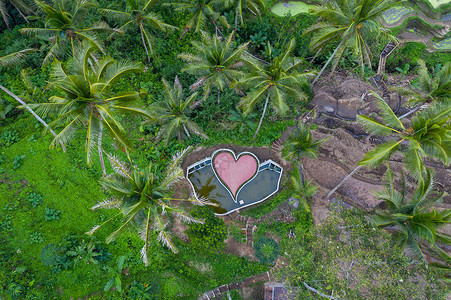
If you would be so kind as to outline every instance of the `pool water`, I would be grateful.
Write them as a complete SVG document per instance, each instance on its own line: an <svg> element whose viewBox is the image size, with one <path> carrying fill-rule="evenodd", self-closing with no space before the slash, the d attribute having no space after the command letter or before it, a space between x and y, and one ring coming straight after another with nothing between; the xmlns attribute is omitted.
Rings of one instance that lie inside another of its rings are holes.
<svg viewBox="0 0 451 300"><path fill-rule="evenodd" d="M258 203L268 198L277 192L282 172L282 168L272 161L268 161L261 164L255 178L245 184L239 191L236 196L236 203L230 193L221 183L215 174L211 165L211 160L207 160L187 169L187 178L191 183L197 197L204 197L220 206L214 207L215 213L221 215L229 213L237 209Z"/></svg>

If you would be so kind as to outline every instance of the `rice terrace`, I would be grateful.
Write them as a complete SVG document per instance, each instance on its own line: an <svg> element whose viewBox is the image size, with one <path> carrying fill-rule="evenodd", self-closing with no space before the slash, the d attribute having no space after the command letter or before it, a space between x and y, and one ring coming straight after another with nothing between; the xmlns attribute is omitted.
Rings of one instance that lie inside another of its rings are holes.
<svg viewBox="0 0 451 300"><path fill-rule="evenodd" d="M443 0L290 0L179 0L0 0L0 299L247 299L251 300L302 299L451 299L451 1Z"/></svg>

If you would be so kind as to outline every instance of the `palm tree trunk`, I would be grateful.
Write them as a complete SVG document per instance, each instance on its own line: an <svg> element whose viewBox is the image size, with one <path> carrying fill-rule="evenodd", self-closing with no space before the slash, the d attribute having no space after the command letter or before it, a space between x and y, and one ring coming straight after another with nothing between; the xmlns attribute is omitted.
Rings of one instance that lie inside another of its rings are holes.
<svg viewBox="0 0 451 300"><path fill-rule="evenodd" d="M337 52L338 50L342 45L344 41L344 39L342 39L342 41L340 43L329 58L326 63L321 70L317 76L312 83L312 84L316 84L315 83L322 74L325 69L333 58Z"/></svg>
<svg viewBox="0 0 451 300"><path fill-rule="evenodd" d="M0 89L1 89L7 93L16 100L28 110L40 123L44 125L47 130L55 137L57 137L57 135L42 118L39 117L26 103L16 95L3 86L1 85L0 84ZM64 145L60 140L59 142L64 152L66 152L66 149Z"/></svg>
<svg viewBox="0 0 451 300"><path fill-rule="evenodd" d="M144 37L143 32L142 26L140 23L139 29L140 27L140 32L143 44L147 55L148 61L150 61L150 58L148 50Z"/></svg>
<svg viewBox="0 0 451 300"><path fill-rule="evenodd" d="M24 20L28 23L30 23L29 21L19 8L14 4L14 1L10 1L10 2L16 9Z"/></svg>
<svg viewBox="0 0 451 300"><path fill-rule="evenodd" d="M103 174L103 176L104 176L108 175L106 173L104 161L103 156L102 144L103 126L103 120L101 116L100 115L99 122L99 126L98 143L98 152L101 165Z"/></svg>
<svg viewBox="0 0 451 300"><path fill-rule="evenodd" d="M261 118L259 122L259 124L255 133L253 137L255 139L259 131L265 114L269 100L271 88L268 91L267 97L265 103L263 111Z"/></svg>
<svg viewBox="0 0 451 300"><path fill-rule="evenodd" d="M185 125L186 124L182 124L186 135L187 135L188 138L190 138L190 134Z"/></svg>
<svg viewBox="0 0 451 300"><path fill-rule="evenodd" d="M349 174L336 186L328 193L326 198L329 199L330 196L348 179L358 170L363 166L358 166Z"/></svg>
<svg viewBox="0 0 451 300"><path fill-rule="evenodd" d="M299 178L300 186L305 188L305 183L303 171L303 166L299 160L297 164L299 174Z"/></svg>
<svg viewBox="0 0 451 300"><path fill-rule="evenodd" d="M217 103L219 106L220 102L220 88L218 85L218 94Z"/></svg>

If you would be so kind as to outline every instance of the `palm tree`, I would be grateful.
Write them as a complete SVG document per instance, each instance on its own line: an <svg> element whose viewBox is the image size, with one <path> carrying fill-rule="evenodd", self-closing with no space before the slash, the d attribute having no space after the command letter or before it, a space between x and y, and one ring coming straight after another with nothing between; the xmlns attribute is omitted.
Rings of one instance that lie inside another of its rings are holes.
<svg viewBox="0 0 451 300"><path fill-rule="evenodd" d="M12 66L19 63L25 56L25 55L33 52L38 51L38 49L30 48L19 51L11 53L4 56L0 57L0 67L3 67Z"/></svg>
<svg viewBox="0 0 451 300"><path fill-rule="evenodd" d="M308 98L301 89L301 83L306 81L307 76L312 76L314 72L299 73L298 69L302 61L291 56L291 54L295 46L295 39L292 39L287 46L283 53L271 60L270 64L262 65L254 60L248 59L244 59L251 69L251 73L247 75L241 80L239 84L253 90L243 97L239 104L243 109L243 113L246 115L250 114L256 105L266 97L263 110L254 138L256 137L260 128L266 112L267 106L270 101L277 112L283 115L287 112L288 106L285 101L288 94L292 96L297 100L303 100ZM268 49L269 57L271 57L272 48L269 45Z"/></svg>
<svg viewBox="0 0 451 300"><path fill-rule="evenodd" d="M370 133L385 136L390 136L394 135L396 138L383 143L366 153L364 157L357 165L375 167L390 159L391 155L397 150L401 150L406 168L417 178L421 178L426 170L422 157L430 157L435 158L447 164L451 154L451 126L448 121L451 117L451 105L447 105L439 102L427 110L414 116L411 121L409 127L406 127L381 97L371 91L378 101L383 122L380 122L370 117L359 115L358 119Z"/></svg>
<svg viewBox="0 0 451 300"><path fill-rule="evenodd" d="M261 0L225 0L224 2L224 6L228 8L230 8L230 7L234 10L235 14L235 31L237 30L238 24L238 19L239 19L242 26L244 25L243 14L243 10L247 10L254 15L261 19L261 10L265 10L265 5L263 1Z"/></svg>
<svg viewBox="0 0 451 300"><path fill-rule="evenodd" d="M17 10L17 11L24 20L28 23L29 23L28 19L26 18L25 14L29 14L33 13L33 10L30 4L27 0L0 0L0 14L6 26L10 29L10 15L8 12L8 8L7 10L8 3Z"/></svg>
<svg viewBox="0 0 451 300"><path fill-rule="evenodd" d="M26 49L0 57L0 67L4 67L11 66L20 62L21 60L26 54L37 51L37 49ZM50 132L55 138L57 135L42 118L38 116L30 106L22 99L18 96L2 85L0 83L0 89L7 93L9 95L21 104L21 106L25 108L42 124L43 124L46 129L50 131ZM5 117L7 113L11 108L10 106L6 106L4 112ZM64 152L66 152L66 148L65 148L64 144L60 143Z"/></svg>
<svg viewBox="0 0 451 300"><path fill-rule="evenodd" d="M243 66L242 55L246 48L247 44L240 45L237 49L233 50L233 32L223 41L216 34L212 37L205 32L202 32L202 42L193 41L192 43L196 50L197 54L182 53L177 56L188 63L186 67L181 70L200 77L197 82L190 86L192 91L202 86L204 90L204 101L211 91L212 86L216 86L218 90L218 105L220 101L220 92L226 87L228 87L244 74L238 69Z"/></svg>
<svg viewBox="0 0 451 300"><path fill-rule="evenodd" d="M175 79L173 89L166 80L162 79L164 90L164 100L156 103L151 106L151 110L154 115L153 121L161 124L157 138L158 141L164 139L164 144L167 145L176 135L181 142L185 134L189 139L192 134L198 135L208 139L208 137L198 125L193 121L188 116L191 111L191 106L197 95L197 92L185 98L183 94L183 89L177 77Z"/></svg>
<svg viewBox="0 0 451 300"><path fill-rule="evenodd" d="M323 20L307 29L304 34L314 33L310 46L311 49L319 52L327 46L335 43L339 41L339 44L315 79L313 83L319 78L329 63L334 57L334 62L332 68L332 72L334 71L343 56L347 48L351 48L361 64L363 74L365 63L371 68L371 60L372 54L367 42L368 37L378 37L382 36L387 39L396 40L379 22L382 13L396 4L393 0L331 0L327 5L316 7L313 12Z"/></svg>
<svg viewBox="0 0 451 300"><path fill-rule="evenodd" d="M399 88L394 89L405 95L408 95L411 101L415 104L419 104L439 102L451 102L451 62L447 62L443 67L430 73L424 61L418 58L418 75L417 82L418 90Z"/></svg>
<svg viewBox="0 0 451 300"><path fill-rule="evenodd" d="M150 33L148 28L150 28L165 32L168 29L176 29L177 27L164 23L159 16L151 11L157 1L153 0L126 0L126 11L120 11L108 9L100 9L101 13L114 20L123 24L117 31L120 32L134 26L138 28L140 33L143 45L149 61L153 53L152 41L153 37Z"/></svg>
<svg viewBox="0 0 451 300"><path fill-rule="evenodd" d="M171 195L171 189L177 181L183 178L183 172L180 167L181 159L188 149L175 155L172 161L165 172L163 177L157 177L154 173L154 167L151 162L148 167L143 170L138 169L132 161L130 164L119 161L116 157L108 155L108 157L115 173L100 180L101 184L111 195L110 198L92 207L93 210L100 208L107 209L118 208L121 212L102 224L94 226L92 230L86 234L91 235L103 225L116 218L121 215L125 217L122 225L108 236L106 240L107 243L111 242L121 233L126 229L127 225L135 225L139 232L139 236L144 240L144 245L141 251L142 258L146 266L148 265L148 254L149 240L153 232L158 232L158 240L175 253L178 252L166 227L171 215L175 215L187 222L193 222L202 223L203 221L192 217L180 207L174 205L173 201L190 202L197 205L212 205L210 202L193 197L188 199L174 199Z"/></svg>
<svg viewBox="0 0 451 300"><path fill-rule="evenodd" d="M21 33L38 37L40 39L44 39L49 41L51 45L50 49L44 59L43 64L46 64L56 58L61 58L66 56L69 52L68 48L70 47L72 56L74 53L75 46L85 40L90 41L99 50L105 53L98 36L96 32L103 32L113 30L104 22L100 22L89 27L83 27L85 15L90 8L96 7L96 4L90 0L52 0L50 5L45 2L38 0L34 0L45 16L45 28L24 28L20 29Z"/></svg>
<svg viewBox="0 0 451 300"><path fill-rule="evenodd" d="M93 68L88 68L88 57L97 48L93 45L85 42L75 49L75 53L69 73L64 69L61 62L56 60L51 71L51 76L55 79L50 84L63 94L52 96L49 103L32 104L31 107L38 107L38 112L45 114L52 112L58 113L57 118L49 126L64 124L64 127L51 143L52 148L58 142L65 144L71 140L79 127L87 127L86 143L87 161L91 165L91 158L96 142L103 173L106 175L103 159L102 140L104 127L119 146L125 150L130 150L132 145L124 129L114 113L130 113L152 118L144 109L131 106L134 102L140 98L144 93L134 91L130 92L114 92L114 83L122 76L128 73L142 71L142 64L124 61L116 61L107 55L94 63Z"/></svg>
<svg viewBox="0 0 451 300"><path fill-rule="evenodd" d="M195 33L202 29L206 22L211 21L216 27L216 22L218 21L224 26L228 28L230 27L225 17L221 15L216 11L221 4L219 0L192 0L188 2L178 3L169 3L165 4L174 6L176 10L187 12L191 17L187 22L182 32L182 35L193 28L195 28Z"/></svg>
<svg viewBox="0 0 451 300"><path fill-rule="evenodd" d="M287 139L284 144L284 148L282 150L282 157L287 160L291 160L292 162L296 162L297 167L299 174L299 183L301 187L305 186L303 171L302 158L307 157L316 159L318 155L319 146L323 143L329 139L329 137L323 139L315 140L313 138L310 128L303 123L299 123L296 129L292 131Z"/></svg>
<svg viewBox="0 0 451 300"><path fill-rule="evenodd" d="M443 194L434 193L433 187L434 185L432 170L426 169L424 178L419 183L417 188L411 197L407 196L405 188L405 180L402 181L402 190L399 192L395 189L394 184L393 172L388 168L385 179L385 189L381 192L375 194L379 199L384 201L387 207L386 211L378 211L372 218L373 224L379 227L397 226L398 233L396 239L403 251L407 245L416 257L426 260L423 253L425 242L429 243L428 247L434 250L447 260L451 259L451 257L434 243L438 242L451 244L451 236L437 231L438 229L451 223L451 209L446 209L438 211L431 207L442 199Z"/></svg>

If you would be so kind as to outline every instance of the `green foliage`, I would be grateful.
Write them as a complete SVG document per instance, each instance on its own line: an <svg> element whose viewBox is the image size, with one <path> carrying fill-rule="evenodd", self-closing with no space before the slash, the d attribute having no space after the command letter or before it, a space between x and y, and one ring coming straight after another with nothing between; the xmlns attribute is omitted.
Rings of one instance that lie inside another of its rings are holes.
<svg viewBox="0 0 451 300"><path fill-rule="evenodd" d="M379 200L384 200L388 210L376 212L371 219L374 225L384 228L395 224L398 229L399 233L396 238L401 254L407 246L416 258L426 261L424 249L432 249L449 262L451 258L448 254L435 244L437 240L442 244L451 244L451 235L437 231L442 227L451 222L451 209L436 210L433 206L441 201L444 193L434 192L433 170L427 169L424 178L419 182L417 187L412 196L408 198L407 194L405 178L403 178L401 184L402 188L399 193L394 186L394 174L389 168L384 179L385 187L383 191L375 193ZM424 241L430 244L427 247Z"/></svg>
<svg viewBox="0 0 451 300"><path fill-rule="evenodd" d="M29 239L31 243L43 243L44 241L44 237L42 233L35 231L30 234Z"/></svg>
<svg viewBox="0 0 451 300"><path fill-rule="evenodd" d="M31 192L29 195L28 200L32 207L35 207L41 204L42 202L43 196L40 194L35 192Z"/></svg>
<svg viewBox="0 0 451 300"><path fill-rule="evenodd" d="M122 293L122 274L124 266L125 261L127 257L125 256L120 256L119 258L118 256L116 267L114 268L108 266L107 269L108 273L111 278L110 279L106 284L104 288L104 292L110 290L113 286L115 287L117 292Z"/></svg>
<svg viewBox="0 0 451 300"><path fill-rule="evenodd" d="M216 251L220 249L224 248L224 241L227 237L227 230L224 223L223 219L219 218L215 216L212 209L207 207L197 207L192 210L191 215L196 218L206 220L203 224L198 223L190 224L189 228L186 233L189 236L192 243L194 245L200 249L204 249L210 251Z"/></svg>
<svg viewBox="0 0 451 300"><path fill-rule="evenodd" d="M243 229L240 228L240 226L232 225L228 227L228 232L229 236L232 236L236 241L244 243L246 242L246 237L244 232L243 234Z"/></svg>
<svg viewBox="0 0 451 300"><path fill-rule="evenodd" d="M25 155L15 155L12 163L12 166L14 170L19 168L21 166L22 162L25 157Z"/></svg>
<svg viewBox="0 0 451 300"><path fill-rule="evenodd" d="M363 299L369 295L376 299L404 299L408 294L410 298L439 299L444 299L444 295L447 290L445 284L438 279L438 273L425 265L400 255L399 248L392 244L390 235L385 231L375 228L365 219L366 213L353 209L336 211L323 224L314 228L310 233L303 230L297 230L295 238L290 240L284 251L288 260L287 268L280 268L275 276L290 286L299 287L297 291L299 299L307 299L313 295L304 287L304 282L324 294L329 295L333 293L334 297L343 297L347 299Z"/></svg>
<svg viewBox="0 0 451 300"><path fill-rule="evenodd" d="M4 131L0 137L1 141L1 142L3 145L8 147L13 144L19 141L20 140L18 131L16 130L11 130L13 131L6 130L8 131Z"/></svg>
<svg viewBox="0 0 451 300"><path fill-rule="evenodd" d="M61 219L60 218L61 211L60 211L56 209L46 207L45 209L45 213L44 218L46 221L57 220Z"/></svg>
<svg viewBox="0 0 451 300"><path fill-rule="evenodd" d="M274 239L268 238L262 238L260 239L254 243L255 255L259 260L261 263L265 264L269 264L273 263L278 256L279 254L279 247L277 243Z"/></svg>

